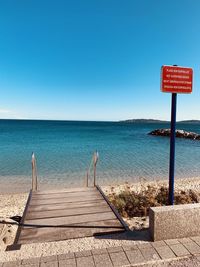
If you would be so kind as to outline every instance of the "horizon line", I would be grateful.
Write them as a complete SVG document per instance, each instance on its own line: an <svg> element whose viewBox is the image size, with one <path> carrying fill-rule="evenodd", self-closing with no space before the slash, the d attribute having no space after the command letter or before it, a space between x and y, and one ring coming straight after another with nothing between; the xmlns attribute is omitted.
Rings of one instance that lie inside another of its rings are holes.
<svg viewBox="0 0 200 267"><path fill-rule="evenodd" d="M68 119L47 119L29 118L0 118L0 120L6 120L28 121L52 121L69 122L125 122L141 120L163 122L169 122L170 124L170 120L166 120L149 118L140 118L117 120L86 120ZM177 120L176 122L193 121L200 121L200 119L185 119L181 120Z"/></svg>

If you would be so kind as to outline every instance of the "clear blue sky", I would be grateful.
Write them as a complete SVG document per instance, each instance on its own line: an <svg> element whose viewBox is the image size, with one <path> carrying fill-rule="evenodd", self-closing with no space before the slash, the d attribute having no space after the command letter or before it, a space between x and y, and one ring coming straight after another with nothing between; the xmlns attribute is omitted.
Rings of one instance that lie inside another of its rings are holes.
<svg viewBox="0 0 200 267"><path fill-rule="evenodd" d="M194 86L192 95L178 95L178 102L177 119L200 119L200 0L170 0L166 1L156 0L65 0L7 0L0 3L0 118L60 119L83 120L117 120L133 118L147 118L170 119L170 94L160 93L160 71L161 65L177 64L194 68Z"/></svg>

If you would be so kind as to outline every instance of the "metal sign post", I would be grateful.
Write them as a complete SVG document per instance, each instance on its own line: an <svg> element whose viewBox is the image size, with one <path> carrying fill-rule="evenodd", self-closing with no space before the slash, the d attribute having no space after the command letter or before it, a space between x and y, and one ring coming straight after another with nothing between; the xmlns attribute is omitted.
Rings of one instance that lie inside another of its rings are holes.
<svg viewBox="0 0 200 267"><path fill-rule="evenodd" d="M169 190L168 201L169 205L173 205L174 203L174 180L175 162L175 146L176 128L176 111L177 95L176 93L172 93L171 113L171 127L170 146L170 156L169 175Z"/></svg>
<svg viewBox="0 0 200 267"><path fill-rule="evenodd" d="M192 92L192 88L193 72L192 68L180 67L176 65L172 66L162 66L161 73L161 91L163 92L172 93L171 116L171 123L170 146L170 152L169 175L169 190L168 201L169 205L173 205L174 203L174 183L175 161L175 148L176 126L176 111L177 93L190 93Z"/></svg>

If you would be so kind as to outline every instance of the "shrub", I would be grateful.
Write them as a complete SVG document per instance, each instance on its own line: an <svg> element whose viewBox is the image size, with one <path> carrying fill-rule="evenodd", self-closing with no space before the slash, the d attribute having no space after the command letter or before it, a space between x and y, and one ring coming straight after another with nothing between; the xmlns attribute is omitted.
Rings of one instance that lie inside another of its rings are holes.
<svg viewBox="0 0 200 267"><path fill-rule="evenodd" d="M118 211L123 217L127 217L131 218L136 216L137 217L148 216L150 207L162 206L168 204L168 188L164 186L158 187L148 185L145 189L144 186L140 192L135 192L128 187L119 193L111 193L108 197L111 203L115 206ZM192 190L186 191L182 190L180 191L175 191L174 196L174 204L178 205L179 204L195 203L199 202L199 195Z"/></svg>

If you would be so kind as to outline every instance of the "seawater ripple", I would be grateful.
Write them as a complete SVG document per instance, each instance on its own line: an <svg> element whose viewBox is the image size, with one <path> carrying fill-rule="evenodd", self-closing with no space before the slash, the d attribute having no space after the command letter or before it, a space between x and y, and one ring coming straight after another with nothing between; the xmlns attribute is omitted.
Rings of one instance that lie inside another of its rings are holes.
<svg viewBox="0 0 200 267"><path fill-rule="evenodd" d="M97 172L98 182L104 184L120 183L126 181L134 181L142 178L147 180L168 178L169 159L169 138L150 136L146 134L151 131L157 128L169 128L169 124L163 123L133 123L107 122L89 122L55 121L7 120L0 120L0 181L12 181L25 183L31 180L31 154L33 150L36 155L38 167L38 175L41 181L50 184L61 183L67 183L71 185L77 185L82 183L92 156L93 152L97 149L100 155ZM176 139L176 177L181 178L199 176L200 170L200 142L196 141L181 139ZM184 124L177 124L177 128L200 133L200 124Z"/></svg>

